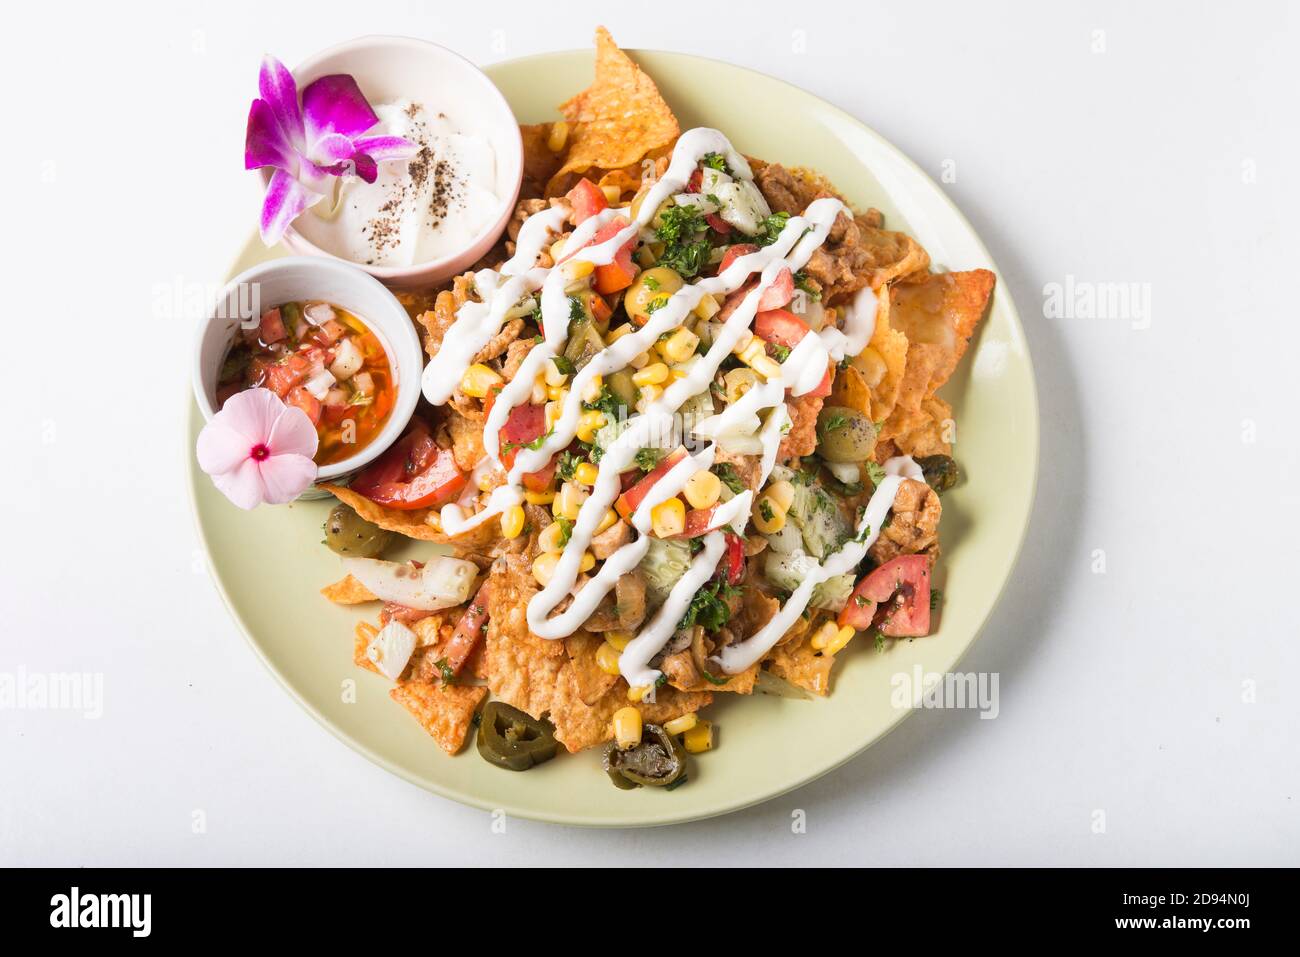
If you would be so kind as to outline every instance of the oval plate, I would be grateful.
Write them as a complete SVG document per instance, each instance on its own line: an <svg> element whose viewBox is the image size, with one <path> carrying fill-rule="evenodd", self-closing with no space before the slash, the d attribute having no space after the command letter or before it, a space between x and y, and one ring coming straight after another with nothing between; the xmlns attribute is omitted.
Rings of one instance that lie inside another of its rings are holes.
<svg viewBox="0 0 1300 957"><path fill-rule="evenodd" d="M352 627L364 612L332 606L317 591L341 575L336 557L318 544L329 502L308 502L245 513L226 502L188 456L193 505L218 588L255 650L288 691L329 730L368 758L413 783L466 804L523 817L573 825L632 826L681 822L725 813L777 796L833 769L875 742L911 712L891 704L891 677L900 672L948 672L971 645L1012 571L1031 511L1037 470L1038 418L1032 367L1017 314L1000 276L990 311L959 369L941 393L953 404L960 432L956 454L966 479L944 497L943 554L936 583L944 592L940 629L934 636L897 644L880 655L860 636L836 666L829 698L808 701L765 696L719 696L709 711L719 730L717 750L692 760L690 784L668 793L652 789L618 792L599 770L598 749L559 758L524 774L507 773L480 760L472 743L456 758L445 755L404 709L388 698L389 682L352 665ZM906 230L925 246L935 263L952 269L997 268L969 224L935 184L896 148L838 108L776 79L720 62L680 54L631 51L674 108L683 127L715 125L747 155L819 169L856 205L882 209L888 228ZM532 56L486 68L524 123L558 118L554 106L590 84L593 58L589 50ZM271 255L255 238L246 246L231 275ZM356 681L356 703L343 703L339 688L347 678ZM190 449L202 422L194 406L189 419Z"/></svg>

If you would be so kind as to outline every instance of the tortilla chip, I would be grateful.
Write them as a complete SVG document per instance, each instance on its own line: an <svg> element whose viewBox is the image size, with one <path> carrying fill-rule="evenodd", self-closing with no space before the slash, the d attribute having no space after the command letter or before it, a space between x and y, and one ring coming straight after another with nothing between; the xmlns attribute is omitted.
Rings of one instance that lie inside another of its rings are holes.
<svg viewBox="0 0 1300 957"><path fill-rule="evenodd" d="M780 644L775 648L768 661L768 668L772 673L796 686L825 697L830 690L830 672L834 663L834 657L813 649L807 640Z"/></svg>
<svg viewBox="0 0 1300 957"><path fill-rule="evenodd" d="M463 748L472 725L474 713L487 694L487 689L479 686L449 685L419 681L409 681L391 689L390 696L405 707L448 754L455 754Z"/></svg>
<svg viewBox="0 0 1300 957"><path fill-rule="evenodd" d="M974 331L984 314L995 283L995 275L988 270L978 269L965 272L933 274L918 282L897 283L890 286L889 324L907 337L910 349L927 345L937 347L941 361L936 361L926 386L925 396L931 395L947 381L963 355Z"/></svg>
<svg viewBox="0 0 1300 957"><path fill-rule="evenodd" d="M370 660L366 653L370 642L380 629L370 623L362 621L357 623L354 629L354 651L353 660L355 665L361 668L377 674L381 674L376 666Z"/></svg>
<svg viewBox="0 0 1300 957"><path fill-rule="evenodd" d="M358 604L378 600L377 596L352 575L348 574L344 578L321 589L321 594L332 602L344 605Z"/></svg>
<svg viewBox="0 0 1300 957"><path fill-rule="evenodd" d="M550 719L556 730L556 738L572 753L613 739L612 719L615 712L629 705L625 687L620 684L590 706L582 701L574 668L566 662L556 681L550 711ZM655 703L643 703L636 705L645 722L661 724L687 713L695 712L712 701L711 693L686 693L666 685L657 689Z"/></svg>
<svg viewBox="0 0 1300 957"><path fill-rule="evenodd" d="M561 164L560 155L550 150L548 143L553 123L520 125L524 153L523 172L523 180L519 198L523 200L543 197L546 185L555 174Z"/></svg>
<svg viewBox="0 0 1300 957"><path fill-rule="evenodd" d="M894 442L902 453L916 457L942 454L951 455L952 448L948 437L951 433L952 413L951 406L935 395L922 401L920 409L921 421L907 433L895 437Z"/></svg>
<svg viewBox="0 0 1300 957"><path fill-rule="evenodd" d="M558 195L568 173L584 173L590 169L615 170L631 166L651 152L672 142L680 133L678 122L651 79L620 49L604 26L596 30L595 78L592 86L560 106L560 110L573 126L568 138L568 148L564 164L548 183L546 195Z"/></svg>
<svg viewBox="0 0 1300 957"><path fill-rule="evenodd" d="M593 704L611 690L619 681L619 676L608 674L599 667L596 660L596 653L604 642L604 637L585 631L579 631L564 639L564 646L574 673L579 697L587 705Z"/></svg>
<svg viewBox="0 0 1300 957"><path fill-rule="evenodd" d="M791 420L791 428L782 439L776 457L781 461L812 454L815 450L817 442L816 431L817 420L824 403L824 397L804 394L800 396L787 398L786 408Z"/></svg>
<svg viewBox="0 0 1300 957"><path fill-rule="evenodd" d="M373 502L365 497L343 486L320 484L320 488L331 493L342 502L354 509L360 517L387 530L396 532L412 539L452 545L458 549L473 550L485 547L499 538L499 524L492 521L483 522L459 536L450 536L427 522L430 515L436 516L437 510L428 508L409 510L391 509Z"/></svg>
<svg viewBox="0 0 1300 957"><path fill-rule="evenodd" d="M499 560L490 574L489 619L483 654L488 686L495 697L539 719L550 708L558 677L568 661L563 642L546 640L532 634L527 627L526 605L539 588L532 576L529 562L524 555L508 555Z"/></svg>
<svg viewBox="0 0 1300 957"><path fill-rule="evenodd" d="M735 675L713 674L714 682L705 677L695 662L690 650L688 649L664 658L658 668L668 677L668 685L680 691L689 692L727 692L739 694L752 694L759 668L757 664Z"/></svg>

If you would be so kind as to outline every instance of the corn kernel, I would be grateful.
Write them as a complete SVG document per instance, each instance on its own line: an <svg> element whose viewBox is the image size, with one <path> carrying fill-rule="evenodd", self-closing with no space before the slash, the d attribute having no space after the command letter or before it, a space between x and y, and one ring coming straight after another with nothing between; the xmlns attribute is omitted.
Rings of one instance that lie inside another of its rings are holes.
<svg viewBox="0 0 1300 957"><path fill-rule="evenodd" d="M547 401L547 386L543 375L538 375L535 380L532 389L530 400L532 404L541 404Z"/></svg>
<svg viewBox="0 0 1300 957"><path fill-rule="evenodd" d="M693 311L694 314L704 320L709 320L720 311L720 306L714 296L710 294L706 294L701 297L699 302L695 307Z"/></svg>
<svg viewBox="0 0 1300 957"><path fill-rule="evenodd" d="M635 369L640 370L650 364L651 358L649 352L643 352L632 358L629 362L629 366Z"/></svg>
<svg viewBox="0 0 1300 957"><path fill-rule="evenodd" d="M645 698L652 690L652 686L647 685L645 686L630 686L627 693L627 697L629 701L637 703L642 702Z"/></svg>
<svg viewBox="0 0 1300 957"><path fill-rule="evenodd" d="M632 375L633 383L638 386L657 385L667 381L669 374L668 366L661 362L657 362L646 366Z"/></svg>
<svg viewBox="0 0 1300 957"><path fill-rule="evenodd" d="M566 238L562 237L552 244L549 251L553 261L558 263L563 257L563 252Z"/></svg>
<svg viewBox="0 0 1300 957"><path fill-rule="evenodd" d="M651 521L653 533L660 538L667 538L683 533L685 526L685 504L679 499L675 497L665 500L651 509Z"/></svg>
<svg viewBox="0 0 1300 957"><path fill-rule="evenodd" d="M552 506L553 514L557 517L561 517L572 521L577 519L581 505L588 497L588 493L572 482L566 482L561 486Z"/></svg>
<svg viewBox="0 0 1300 957"><path fill-rule="evenodd" d="M611 528L619 519L617 512L612 508L607 510L605 515L599 524L596 529L595 534L599 534Z"/></svg>
<svg viewBox="0 0 1300 957"><path fill-rule="evenodd" d="M737 401L754 386L758 384L758 375L750 368L736 368L727 372L724 376L724 389L725 397L728 403L733 403Z"/></svg>
<svg viewBox="0 0 1300 957"><path fill-rule="evenodd" d="M766 357L766 345L764 341L756 337L751 340L749 345L742 352L738 353L738 357L744 362L751 365L761 357Z"/></svg>
<svg viewBox="0 0 1300 957"><path fill-rule="evenodd" d="M700 338L688 329L680 327L666 340L661 344L660 351L668 361L673 363L684 362L694 355Z"/></svg>
<svg viewBox="0 0 1300 957"><path fill-rule="evenodd" d="M605 641L621 653L634 638L631 632L623 630L613 630L604 633Z"/></svg>
<svg viewBox="0 0 1300 957"><path fill-rule="evenodd" d="M595 658L597 665L602 672L611 675L620 675L619 660L619 651L606 641L601 644L596 653Z"/></svg>
<svg viewBox="0 0 1300 957"><path fill-rule="evenodd" d="M636 411L644 413L663 393L663 389L657 385L648 385L640 388L639 393L639 397L635 405Z"/></svg>
<svg viewBox="0 0 1300 957"><path fill-rule="evenodd" d="M699 720L698 715L694 712L689 712L663 724L664 731L671 735L683 734L696 726Z"/></svg>
<svg viewBox="0 0 1300 957"><path fill-rule="evenodd" d="M620 187L613 185L607 185L600 188L605 197L607 202L612 205L618 203L621 198L622 192Z"/></svg>
<svg viewBox="0 0 1300 957"><path fill-rule="evenodd" d="M565 121L558 121L551 124L547 139L547 146L550 151L554 153L558 153L563 150L566 144L569 131L569 124Z"/></svg>
<svg viewBox="0 0 1300 957"><path fill-rule="evenodd" d="M544 365L544 375L545 381L548 386L563 386L567 380L567 374L561 371L554 356L546 361Z"/></svg>
<svg viewBox="0 0 1300 957"><path fill-rule="evenodd" d="M684 492L686 498L692 508L701 509L707 509L716 504L720 496L721 482L717 475L706 469L697 472L685 483Z"/></svg>
<svg viewBox="0 0 1300 957"><path fill-rule="evenodd" d="M477 363L468 367L462 377L460 385L461 391L467 395L477 398L485 398L493 386L500 385L504 380L499 374L485 364Z"/></svg>
<svg viewBox="0 0 1300 957"><path fill-rule="evenodd" d="M532 572L535 580L544 587L549 583L555 571L560 555L550 552L543 552L533 561Z"/></svg>
<svg viewBox="0 0 1300 957"><path fill-rule="evenodd" d="M615 712L613 719L613 729L618 746L622 749L627 749L635 747L640 744L642 737L642 718L639 710L633 707L624 707Z"/></svg>
<svg viewBox="0 0 1300 957"><path fill-rule="evenodd" d="M743 355L747 349L749 349L755 338L752 332L746 330L740 335L731 352L738 357Z"/></svg>
<svg viewBox="0 0 1300 957"><path fill-rule="evenodd" d="M768 494L763 494L756 502L751 516L755 526L761 533L772 534L780 531L786 523L787 510L780 507Z"/></svg>
<svg viewBox="0 0 1300 957"><path fill-rule="evenodd" d="M849 626L844 626L837 631L833 639L828 642L823 650L825 655L834 655L844 648L855 635L855 630Z"/></svg>
<svg viewBox="0 0 1300 957"><path fill-rule="evenodd" d="M714 747L713 725L708 721L701 721L685 733L683 737L683 744L686 751L690 753L702 753L710 750Z"/></svg>
<svg viewBox="0 0 1300 957"><path fill-rule="evenodd" d="M518 538L524 528L525 520L524 509L519 505L513 505L502 513L500 522L503 536L508 539Z"/></svg>
<svg viewBox="0 0 1300 957"><path fill-rule="evenodd" d="M554 428L563 413L563 392L556 400L547 401L545 405L544 414L545 427L548 431Z"/></svg>
<svg viewBox="0 0 1300 957"><path fill-rule="evenodd" d="M485 492L491 491L493 487L493 475L491 470L486 469L477 472L476 485L480 491Z"/></svg>
<svg viewBox="0 0 1300 957"><path fill-rule="evenodd" d="M749 365L757 372L761 375L770 380L780 377L782 374L781 365L771 358L765 355L760 355L749 361Z"/></svg>
<svg viewBox="0 0 1300 957"><path fill-rule="evenodd" d="M567 262L562 266L562 271L566 282L572 282L584 279L592 274L595 269L595 265L590 261L574 259Z"/></svg>
<svg viewBox="0 0 1300 957"><path fill-rule="evenodd" d="M794 487L790 481L784 480L770 484L764 491L782 511L788 511L793 502L794 492Z"/></svg>
<svg viewBox="0 0 1300 957"><path fill-rule="evenodd" d="M824 650L830 642L834 641L838 631L838 627L834 621L828 621L823 623L820 627L813 635L810 640L811 647L816 650Z"/></svg>
<svg viewBox="0 0 1300 957"><path fill-rule="evenodd" d="M605 414L597 410L590 410L583 413L580 417L578 425L575 431L576 437L581 441L589 443L594 441L595 433L606 424Z"/></svg>
<svg viewBox="0 0 1300 957"><path fill-rule="evenodd" d="M525 499L529 504L538 505L546 505L552 503L556 497L556 493L554 489L550 489L543 491L538 491L528 490L524 492Z"/></svg>
<svg viewBox="0 0 1300 957"><path fill-rule="evenodd" d="M562 542L564 531L560 523L554 522L544 529L538 536L538 545L544 552L556 554L562 553L564 546Z"/></svg>
<svg viewBox="0 0 1300 957"><path fill-rule="evenodd" d="M600 374L596 374L589 379L582 393L583 402L593 403L599 400L603 389L603 378Z"/></svg>
<svg viewBox="0 0 1300 957"><path fill-rule="evenodd" d="M626 323L610 330L606 338L607 343L611 344L626 335L633 331L633 327L630 323Z"/></svg>
<svg viewBox="0 0 1300 957"><path fill-rule="evenodd" d="M594 554L590 551L585 551L581 559L580 566L580 572L587 572L594 568L596 561Z"/></svg>
<svg viewBox="0 0 1300 957"><path fill-rule="evenodd" d="M574 478L579 484L590 487L595 485L599 471L597 466L589 462L582 462L574 470Z"/></svg>

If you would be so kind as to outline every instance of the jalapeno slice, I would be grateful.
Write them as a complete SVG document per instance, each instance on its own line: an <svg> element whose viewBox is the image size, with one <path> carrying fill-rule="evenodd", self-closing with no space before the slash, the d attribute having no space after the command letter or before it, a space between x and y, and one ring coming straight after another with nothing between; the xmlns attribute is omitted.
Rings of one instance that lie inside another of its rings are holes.
<svg viewBox="0 0 1300 957"><path fill-rule="evenodd" d="M685 750L675 738L657 724L644 724L641 742L632 748L620 749L616 742L610 742L605 751L603 765L611 779L619 788L642 786L670 788L685 781L687 759Z"/></svg>
<svg viewBox="0 0 1300 957"><path fill-rule="evenodd" d="M523 771L549 760L555 756L557 748L553 727L547 721L535 719L523 712L499 701L487 703L482 713L477 736L477 748L481 756L491 764L514 771Z"/></svg>
<svg viewBox="0 0 1300 957"><path fill-rule="evenodd" d="M939 454L917 458L916 462L922 469L925 480L936 492L942 493L955 485L959 478L959 468L951 456Z"/></svg>

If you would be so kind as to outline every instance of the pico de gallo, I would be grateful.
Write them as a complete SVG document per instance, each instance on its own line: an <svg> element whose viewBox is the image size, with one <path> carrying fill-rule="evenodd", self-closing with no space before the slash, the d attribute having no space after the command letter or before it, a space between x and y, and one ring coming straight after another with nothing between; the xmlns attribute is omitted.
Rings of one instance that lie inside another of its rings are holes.
<svg viewBox="0 0 1300 957"><path fill-rule="evenodd" d="M257 325L240 331L224 361L217 390L218 405L223 405L235 393L258 387L270 389L289 405L302 409L317 428L320 443L314 460L319 467L347 459L368 445L381 431L393 409L396 388L387 353L376 335L355 315L337 306L318 301L292 301L264 311Z"/></svg>

